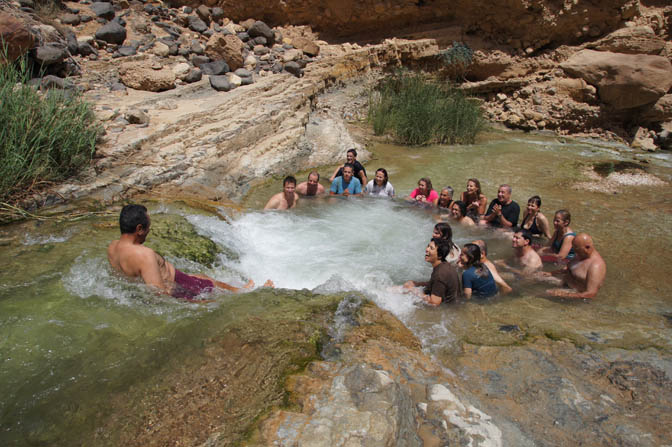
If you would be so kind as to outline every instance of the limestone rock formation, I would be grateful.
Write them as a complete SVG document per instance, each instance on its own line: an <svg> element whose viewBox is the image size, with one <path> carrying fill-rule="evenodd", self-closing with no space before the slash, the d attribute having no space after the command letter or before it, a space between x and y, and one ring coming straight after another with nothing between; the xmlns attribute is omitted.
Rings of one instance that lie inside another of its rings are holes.
<svg viewBox="0 0 672 447"><path fill-rule="evenodd" d="M124 62L119 68L119 76L124 85L134 89L155 92L167 90L175 88L176 74L168 67L164 67L157 70L148 66L146 61Z"/></svg>
<svg viewBox="0 0 672 447"><path fill-rule="evenodd" d="M582 50L560 65L569 75L581 78L596 87L601 101L618 110L633 108L652 103L667 93L672 85L672 65L668 59L660 56L642 55L635 55L587 50Z"/></svg>
<svg viewBox="0 0 672 447"><path fill-rule="evenodd" d="M665 47L665 40L656 34L650 26L643 25L643 26L628 27L619 29L597 41L586 45L587 48L594 49L600 51L607 51L616 53L660 55Z"/></svg>

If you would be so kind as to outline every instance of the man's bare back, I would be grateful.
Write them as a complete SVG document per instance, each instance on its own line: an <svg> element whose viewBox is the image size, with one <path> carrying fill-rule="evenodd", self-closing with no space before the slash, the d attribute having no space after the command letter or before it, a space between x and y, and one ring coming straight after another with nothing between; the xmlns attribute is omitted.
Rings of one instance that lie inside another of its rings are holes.
<svg viewBox="0 0 672 447"><path fill-rule="evenodd" d="M575 258L563 269L557 272L563 275L564 283L575 290L567 289L552 289L546 291L551 296L582 299L587 298L594 298L597 294L606 276L606 263L595 248L591 237L585 233L580 233L574 239L573 244L573 248L576 254Z"/></svg>

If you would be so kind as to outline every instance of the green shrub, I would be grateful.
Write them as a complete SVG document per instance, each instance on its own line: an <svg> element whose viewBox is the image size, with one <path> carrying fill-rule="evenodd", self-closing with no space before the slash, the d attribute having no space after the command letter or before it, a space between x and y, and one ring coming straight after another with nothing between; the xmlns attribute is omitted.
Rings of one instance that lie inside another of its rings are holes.
<svg viewBox="0 0 672 447"><path fill-rule="evenodd" d="M0 64L0 167L0 200L5 200L10 196L41 182L62 180L76 173L90 161L95 149L95 141L100 131L89 105L81 99L76 92L53 90L46 95L40 95L36 89L26 84L29 78L29 70L23 61L16 64Z"/></svg>
<svg viewBox="0 0 672 447"><path fill-rule="evenodd" d="M454 41L451 47L439 52L438 57L443 66L444 74L451 79L456 80L463 80L467 71L473 60L473 50L463 43Z"/></svg>
<svg viewBox="0 0 672 447"><path fill-rule="evenodd" d="M393 76L385 79L370 93L369 102L368 118L376 135L391 133L401 143L415 145L424 145L433 143L456 144L473 143L478 132L482 129L484 122L480 109L474 101L466 97L460 90L428 81L419 75L404 73L398 73Z"/></svg>

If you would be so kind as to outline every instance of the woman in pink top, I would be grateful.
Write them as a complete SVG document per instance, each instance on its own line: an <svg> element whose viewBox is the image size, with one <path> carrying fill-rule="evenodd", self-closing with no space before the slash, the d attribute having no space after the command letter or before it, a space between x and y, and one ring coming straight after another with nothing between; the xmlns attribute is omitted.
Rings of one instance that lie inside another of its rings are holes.
<svg viewBox="0 0 672 447"><path fill-rule="evenodd" d="M409 197L410 200L423 204L430 205L435 205L438 200L439 196L437 192L432 188L432 184L430 178L421 178L418 182L418 187L412 191Z"/></svg>

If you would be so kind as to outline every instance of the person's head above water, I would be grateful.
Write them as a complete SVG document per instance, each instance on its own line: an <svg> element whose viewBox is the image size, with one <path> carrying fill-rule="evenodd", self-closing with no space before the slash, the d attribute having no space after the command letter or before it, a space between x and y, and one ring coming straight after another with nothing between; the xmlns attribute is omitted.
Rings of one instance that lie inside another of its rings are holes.
<svg viewBox="0 0 672 447"><path fill-rule="evenodd" d="M429 195L429 194L432 190L433 189L431 181L428 177L422 177L418 182L418 186L419 190L424 194L422 195Z"/></svg>
<svg viewBox="0 0 672 447"><path fill-rule="evenodd" d="M454 201L452 205L451 206L451 213L454 219L460 219L466 216L467 210L466 204L462 201L458 200L459 201Z"/></svg>
<svg viewBox="0 0 672 447"><path fill-rule="evenodd" d="M497 197L501 204L505 205L511 202L511 198L512 190L511 186L510 186L506 184L501 184L498 190Z"/></svg>
<svg viewBox="0 0 672 447"><path fill-rule="evenodd" d="M471 194L475 194L477 197L481 195L481 185L479 180L475 178L469 178L467 182L467 192Z"/></svg>
<svg viewBox="0 0 672 447"><path fill-rule="evenodd" d="M353 148L354 149L349 149L346 154L347 163L354 164L354 163L356 160L357 155L357 151Z"/></svg>
<svg viewBox="0 0 672 447"><path fill-rule="evenodd" d="M568 226L571 222L571 215L569 211L567 210L562 209L555 212L554 223L555 226Z"/></svg>
<svg viewBox="0 0 672 447"><path fill-rule="evenodd" d="M452 227L446 222L438 222L434 227L433 234L433 238L437 238L444 239L452 243Z"/></svg>
<svg viewBox="0 0 672 447"><path fill-rule="evenodd" d="M477 245L481 251L481 259L483 259L487 257L487 245L485 241L483 240L475 240L470 243Z"/></svg>
<svg viewBox="0 0 672 447"><path fill-rule="evenodd" d="M448 205L452 200L454 192L453 188L449 186L445 186L441 191L439 198L439 201L437 202L437 206L442 206L444 207Z"/></svg>
<svg viewBox="0 0 672 447"><path fill-rule="evenodd" d="M572 246L576 254L579 259L585 259L591 256L595 250L594 244L591 236L586 233L578 233L572 242Z"/></svg>
<svg viewBox="0 0 672 447"><path fill-rule="evenodd" d="M469 244L465 244L462 250L460 258L462 262L464 268L467 269L472 266L481 267L481 253L480 249L478 245L471 243L467 243Z"/></svg>
<svg viewBox="0 0 672 447"><path fill-rule="evenodd" d="M524 229L519 229L514 233L513 237L512 244L514 248L523 248L530 245L532 241L532 234L528 230Z"/></svg>
<svg viewBox="0 0 672 447"><path fill-rule="evenodd" d="M145 206L136 204L130 204L123 207L120 214L119 222L121 234L134 234L140 224L141 229L148 230L149 226L149 219L147 209Z"/></svg>
<svg viewBox="0 0 672 447"><path fill-rule="evenodd" d="M319 172L318 172L314 170L309 173L307 181L309 185L315 185L319 182L320 176Z"/></svg>
<svg viewBox="0 0 672 447"><path fill-rule="evenodd" d="M432 251L436 250L437 259L442 262L445 262L446 258L450 252L451 248L449 244L445 240L438 238L433 237L430 241L427 247L426 251L425 260L430 263L434 261L431 257Z"/></svg>
<svg viewBox="0 0 672 447"><path fill-rule="evenodd" d="M343 178L346 182L351 180L353 176L354 171L354 167L351 163L346 163L343 167Z"/></svg>
<svg viewBox="0 0 672 447"><path fill-rule="evenodd" d="M385 168L378 168L376 172L375 179L375 183L379 186L383 187L387 185L388 181L388 174Z"/></svg>

